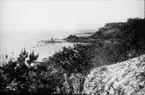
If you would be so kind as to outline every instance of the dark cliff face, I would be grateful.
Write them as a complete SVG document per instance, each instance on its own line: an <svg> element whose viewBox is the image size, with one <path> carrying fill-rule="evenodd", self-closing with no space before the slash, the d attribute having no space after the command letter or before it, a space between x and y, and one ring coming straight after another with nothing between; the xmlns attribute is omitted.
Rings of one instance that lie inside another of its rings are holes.
<svg viewBox="0 0 145 95"><path fill-rule="evenodd" d="M90 72L90 73L87 77L85 81L84 87L84 91L83 92L88 95L145 95L145 55L142 56L128 60L124 62L121 62L116 64L100 67L96 68Z"/></svg>

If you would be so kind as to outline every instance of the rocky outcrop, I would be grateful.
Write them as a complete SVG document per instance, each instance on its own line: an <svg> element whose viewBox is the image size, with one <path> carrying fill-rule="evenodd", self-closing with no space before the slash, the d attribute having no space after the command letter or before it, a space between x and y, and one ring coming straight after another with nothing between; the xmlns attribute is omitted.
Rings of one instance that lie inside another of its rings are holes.
<svg viewBox="0 0 145 95"><path fill-rule="evenodd" d="M90 72L90 73L87 77L84 84L84 88L83 93L87 94L88 95L145 95L145 55L142 55L142 56L128 60L124 62L122 62L115 64L107 66L104 66L96 68Z"/></svg>

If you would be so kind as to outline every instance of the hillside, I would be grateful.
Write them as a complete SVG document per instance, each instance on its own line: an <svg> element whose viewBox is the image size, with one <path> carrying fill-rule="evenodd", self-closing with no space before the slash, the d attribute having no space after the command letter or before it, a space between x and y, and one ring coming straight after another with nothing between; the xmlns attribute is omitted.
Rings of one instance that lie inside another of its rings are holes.
<svg viewBox="0 0 145 95"><path fill-rule="evenodd" d="M91 48L93 57L92 62L96 67L104 65L115 64L115 63L124 61L130 58L133 58L141 55L145 53L145 31L145 19L135 18L130 18L125 22L121 22L107 23L97 31L91 36L89 37L94 40L93 41L91 45Z"/></svg>
<svg viewBox="0 0 145 95"><path fill-rule="evenodd" d="M144 33L145 27L144 28L145 24L145 19L135 18L131 18L129 19L125 22L111 23L107 23L97 31L90 37L97 40L98 40L98 39L102 41L110 41L112 43L116 43L122 45L122 46L126 51L129 50L134 49L143 50L145 48L144 44L145 46L145 31Z"/></svg>
<svg viewBox="0 0 145 95"><path fill-rule="evenodd" d="M75 35L71 35L66 38L65 40L69 42L76 42L87 43L91 43L89 48L90 48L89 54L90 52L93 57L91 61L93 61L92 62L95 66L99 66L113 64L115 63L124 61L130 58L132 58L136 57L145 53L145 32L145 19L139 18L130 18L125 22L119 22L107 23L102 27L99 28L95 33L90 36L87 36L79 37ZM98 63L96 64L93 63Z"/></svg>
<svg viewBox="0 0 145 95"><path fill-rule="evenodd" d="M116 64L105 66L100 67L96 68L90 72L90 73L87 77L84 84L84 93L88 95L145 95L145 55L143 55L126 61L125 62L121 62Z"/></svg>

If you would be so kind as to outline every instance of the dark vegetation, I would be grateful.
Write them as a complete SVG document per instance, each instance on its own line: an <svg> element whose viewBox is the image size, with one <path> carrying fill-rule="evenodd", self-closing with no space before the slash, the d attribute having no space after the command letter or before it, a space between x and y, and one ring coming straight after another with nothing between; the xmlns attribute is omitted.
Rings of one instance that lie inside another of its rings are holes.
<svg viewBox="0 0 145 95"><path fill-rule="evenodd" d="M41 63L36 62L37 59L39 55L34 53L34 50L32 53L28 54L28 52L24 49L20 54L18 58L14 60L13 59L9 59L9 61L5 64L3 64L0 68L0 91L4 93L25 94L77 94L81 94L81 93L83 89L83 85L85 78L91 69L98 66L111 64L129 59L145 53L144 48L145 50L145 31L144 33L145 27L145 19L135 18L133 19L128 19L127 22L121 23L123 22L115 23L109 23L105 24L105 26L99 29L96 33L91 36L87 37L78 37L74 35L70 35L69 37L65 39L66 41L75 42L87 42L91 43L86 45L81 44L77 44L72 47L63 47L62 51L57 52L52 56L47 59L45 59L45 62ZM86 39L88 40L83 40Z"/></svg>
<svg viewBox="0 0 145 95"><path fill-rule="evenodd" d="M91 67L90 60L91 56L88 54L89 50L88 45L84 45L76 44L73 48L71 47L65 48L67 47L63 47L63 50L55 53L54 55L44 62L40 64L36 63L37 57L38 59L38 54L36 55L34 54L34 50L32 53L28 54L25 49L21 52L19 56L16 60L12 60L12 59L6 64L1 67L1 71L0 82L1 80L0 90L4 92L11 92L19 94L34 94L38 93L43 94L76 94L80 93L83 89L84 75L85 77L87 73ZM72 86L74 85L76 81L77 83L76 87Z"/></svg>
<svg viewBox="0 0 145 95"><path fill-rule="evenodd" d="M94 47L93 51L95 55L94 59L95 63L99 63L99 62L105 65L106 64L110 64L118 62L128 60L126 59L132 58L138 56L142 54L144 54L145 44L145 24L145 19L135 18L133 19L128 19L127 22L121 23L122 22L116 23L107 23L104 27L99 29L95 34L91 36L91 38L96 39L94 43L93 42L92 47ZM101 60L98 60L99 59Z"/></svg>
<svg viewBox="0 0 145 95"><path fill-rule="evenodd" d="M91 37L81 36L79 37L75 35L69 35L68 37L64 39L65 41L73 43L78 43L76 42L83 43L90 43L94 40L90 38Z"/></svg>

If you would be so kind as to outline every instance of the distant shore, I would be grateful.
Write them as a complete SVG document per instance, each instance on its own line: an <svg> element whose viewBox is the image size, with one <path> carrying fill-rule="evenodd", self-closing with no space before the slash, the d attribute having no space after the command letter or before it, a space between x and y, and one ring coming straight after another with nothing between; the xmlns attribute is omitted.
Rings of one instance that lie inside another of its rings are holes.
<svg viewBox="0 0 145 95"><path fill-rule="evenodd" d="M92 40L90 36L94 34L94 32L84 32L82 33L77 33L69 35L67 35L69 36L62 39L52 38L49 40L42 40L37 42L41 43L41 42L45 44L50 44L61 43L65 42L74 43L90 43L94 41L93 38Z"/></svg>

